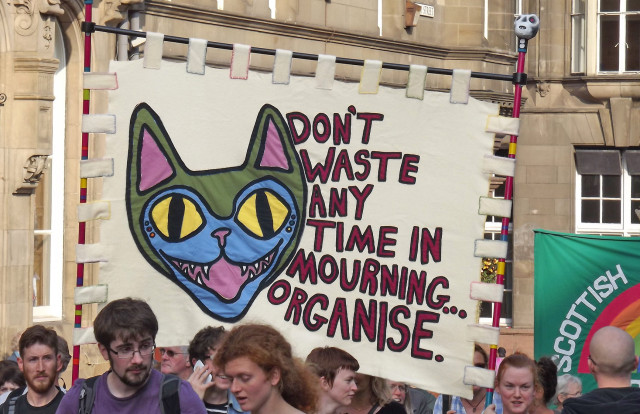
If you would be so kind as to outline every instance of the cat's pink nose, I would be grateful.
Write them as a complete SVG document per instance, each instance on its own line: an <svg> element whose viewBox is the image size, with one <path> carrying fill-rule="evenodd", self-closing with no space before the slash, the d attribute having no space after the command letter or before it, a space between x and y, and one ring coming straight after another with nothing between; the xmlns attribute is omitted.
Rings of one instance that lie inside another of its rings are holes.
<svg viewBox="0 0 640 414"><path fill-rule="evenodd" d="M213 232L212 235L213 237L217 238L219 243L220 247L224 247L226 242L226 237L232 232L228 229L221 229Z"/></svg>

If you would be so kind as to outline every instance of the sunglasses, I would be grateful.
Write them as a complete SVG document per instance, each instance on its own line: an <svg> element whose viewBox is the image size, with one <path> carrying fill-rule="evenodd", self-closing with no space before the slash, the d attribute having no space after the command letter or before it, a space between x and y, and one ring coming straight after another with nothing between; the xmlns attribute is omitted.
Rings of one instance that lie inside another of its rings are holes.
<svg viewBox="0 0 640 414"><path fill-rule="evenodd" d="M163 348L159 348L159 351L161 355L165 355L166 354L169 358L173 358L175 355L182 354L188 354L185 352L175 352L175 351Z"/></svg>

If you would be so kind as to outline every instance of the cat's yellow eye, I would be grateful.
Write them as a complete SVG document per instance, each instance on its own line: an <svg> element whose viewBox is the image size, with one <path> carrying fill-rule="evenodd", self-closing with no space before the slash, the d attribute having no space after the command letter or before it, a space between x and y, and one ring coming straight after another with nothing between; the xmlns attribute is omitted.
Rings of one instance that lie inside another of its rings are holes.
<svg viewBox="0 0 640 414"><path fill-rule="evenodd" d="M264 188L253 193L241 203L237 216L237 220L249 231L259 238L269 238L276 234L287 220L290 214L290 208L276 194Z"/></svg>
<svg viewBox="0 0 640 414"><path fill-rule="evenodd" d="M203 217L200 211L191 199L176 194L165 198L156 203L152 208L151 215L153 221L158 232L166 238L173 241L181 240L187 237L201 228L203 224Z"/></svg>

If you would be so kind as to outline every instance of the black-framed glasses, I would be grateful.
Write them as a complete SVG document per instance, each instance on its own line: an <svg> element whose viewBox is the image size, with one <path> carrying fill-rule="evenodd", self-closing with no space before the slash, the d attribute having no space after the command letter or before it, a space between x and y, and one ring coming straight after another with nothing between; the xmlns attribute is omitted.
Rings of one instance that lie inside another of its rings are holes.
<svg viewBox="0 0 640 414"><path fill-rule="evenodd" d="M598 365L591 356L589 353L588 360L589 360L595 365L597 366Z"/></svg>
<svg viewBox="0 0 640 414"><path fill-rule="evenodd" d="M474 363L474 367L482 368L486 368L486 364L484 363Z"/></svg>
<svg viewBox="0 0 640 414"><path fill-rule="evenodd" d="M188 352L176 352L172 350L164 348L159 348L159 351L161 355L165 355L166 354L169 358L173 358L175 355L184 354L188 354Z"/></svg>
<svg viewBox="0 0 640 414"><path fill-rule="evenodd" d="M136 349L126 346L117 351L107 347L108 351L114 354L120 359L132 359L134 355L137 351L141 357L148 356L152 354L156 347L155 343L150 344L145 344L141 345Z"/></svg>

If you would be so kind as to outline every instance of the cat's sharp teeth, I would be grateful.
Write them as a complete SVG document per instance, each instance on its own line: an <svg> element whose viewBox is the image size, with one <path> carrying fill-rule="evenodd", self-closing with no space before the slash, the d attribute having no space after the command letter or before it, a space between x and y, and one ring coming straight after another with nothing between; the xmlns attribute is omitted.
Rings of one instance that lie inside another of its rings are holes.
<svg viewBox="0 0 640 414"><path fill-rule="evenodd" d="M210 266L206 265L203 266L203 271L204 275L209 275L209 270Z"/></svg>
<svg viewBox="0 0 640 414"><path fill-rule="evenodd" d="M200 285L204 285L204 284L200 275L198 275L196 279L197 283Z"/></svg>
<svg viewBox="0 0 640 414"><path fill-rule="evenodd" d="M246 273L247 267L246 265L241 265L241 272L243 276Z"/></svg>

